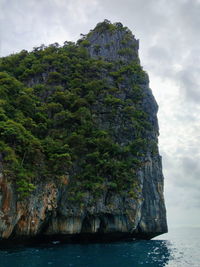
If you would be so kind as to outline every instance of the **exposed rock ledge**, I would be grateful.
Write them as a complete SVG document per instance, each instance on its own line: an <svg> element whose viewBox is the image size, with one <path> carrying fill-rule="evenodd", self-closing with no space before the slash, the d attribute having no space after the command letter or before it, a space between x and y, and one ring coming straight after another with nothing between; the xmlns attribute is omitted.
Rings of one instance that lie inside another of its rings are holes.
<svg viewBox="0 0 200 267"><path fill-rule="evenodd" d="M17 201L16 191L13 185L9 183L1 176L0 183L1 190L0 201L0 236L4 239L25 239L34 237L48 239L56 237L63 238L69 241L86 239L89 240L114 240L126 238L134 238L149 239L157 235L167 232L167 228L163 195L163 185L162 180L163 178L160 167L160 158L155 159L148 159L139 174L141 180L142 196L144 196L137 200L126 198L119 195L106 193L93 205L92 196L88 194L84 202L84 206L72 206L67 200L67 194L65 185L58 187L55 183L39 184L34 194L26 201Z"/></svg>

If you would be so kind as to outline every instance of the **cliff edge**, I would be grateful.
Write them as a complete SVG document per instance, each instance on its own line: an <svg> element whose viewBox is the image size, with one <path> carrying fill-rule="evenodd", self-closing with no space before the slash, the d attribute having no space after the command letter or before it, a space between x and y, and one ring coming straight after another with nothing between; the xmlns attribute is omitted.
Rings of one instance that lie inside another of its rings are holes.
<svg viewBox="0 0 200 267"><path fill-rule="evenodd" d="M157 113L158 107L150 89L148 75L142 69L138 55L139 43L128 28L119 23L112 24L105 20L75 43L67 42L61 47L56 43L47 47L43 46L36 48L31 52L24 50L19 53L0 59L0 88L2 97L0 114L1 118L0 125L0 240L60 237L65 240L84 239L90 240L105 239L134 238L149 239L157 235L167 232L166 212L163 194L163 179L161 159L158 149L158 130Z"/></svg>

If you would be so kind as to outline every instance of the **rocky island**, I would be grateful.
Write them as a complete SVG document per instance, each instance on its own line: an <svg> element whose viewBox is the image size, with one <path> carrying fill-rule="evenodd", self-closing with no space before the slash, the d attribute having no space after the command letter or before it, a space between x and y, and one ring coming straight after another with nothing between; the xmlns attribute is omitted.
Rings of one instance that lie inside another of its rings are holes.
<svg viewBox="0 0 200 267"><path fill-rule="evenodd" d="M67 241L80 240L117 240L127 238L149 239L160 234L167 232L166 212L163 194L163 179L161 159L158 149L158 136L159 132L157 118L158 107L150 89L148 75L141 67L138 54L139 42L128 28L119 23L111 23L105 20L75 43L66 41L61 47L57 43L46 46L35 47L31 53L25 50L0 59L0 239L2 243L8 240L52 239L56 237Z"/></svg>

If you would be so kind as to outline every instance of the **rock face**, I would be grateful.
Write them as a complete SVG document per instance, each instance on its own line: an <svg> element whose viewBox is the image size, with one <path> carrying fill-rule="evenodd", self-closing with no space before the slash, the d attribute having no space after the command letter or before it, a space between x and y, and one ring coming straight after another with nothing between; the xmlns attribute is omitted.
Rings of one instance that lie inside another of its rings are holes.
<svg viewBox="0 0 200 267"><path fill-rule="evenodd" d="M103 237L114 239L130 237L135 238L143 238L148 239L160 234L167 232L166 212L163 194L163 179L161 159L157 149L158 125L156 116L158 108L149 86L148 74L144 74L141 81L132 73L124 75L124 79L118 83L114 76L103 73L101 79L106 79L110 86L118 86L118 91L115 96L119 99L124 101L133 98L131 91L132 83L139 84L142 97L138 105L140 109L147 114L147 121L152 127L144 133L149 143L154 144L154 154L152 151L152 146L148 145L144 153L140 158L141 163L139 168L136 170L137 190L136 196L132 197L126 194L105 190L97 199L87 190L81 203L75 204L68 199L68 176L64 177L61 183L57 184L54 180L38 183L36 189L32 192L28 198L21 200L18 198L15 184L9 181L3 175L3 167L1 164L0 189L0 236L2 240L38 237L46 237L59 236L68 240L75 238L99 239ZM80 45L84 45L91 57L104 60L108 62L116 64L116 71L119 70L121 65L128 66L131 62L135 62L139 63L138 53L139 43L134 37L128 29L124 29L120 23L117 23L114 30L99 26L80 41ZM116 108L115 113L112 117L109 108L101 105L102 100L100 95L97 104L93 105L92 109L95 115L95 119L97 123L102 130L112 130L113 137L121 147L132 141L134 141L137 135L137 125L131 124L122 111L119 104Z"/></svg>

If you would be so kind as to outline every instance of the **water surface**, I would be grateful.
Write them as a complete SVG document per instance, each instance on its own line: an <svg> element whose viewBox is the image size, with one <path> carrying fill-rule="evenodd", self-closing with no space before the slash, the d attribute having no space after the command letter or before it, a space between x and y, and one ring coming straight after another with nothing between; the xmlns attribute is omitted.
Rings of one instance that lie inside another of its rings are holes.
<svg viewBox="0 0 200 267"><path fill-rule="evenodd" d="M200 228L180 228L171 230L170 230L169 234L163 235L155 239L147 241L120 242L114 243L84 244L59 244L59 242L55 242L48 245L43 245L32 247L17 247L10 249L0 250L0 267L35 267L54 266L58 267L77 266L92 266L96 267L105 266L103 267L112 266L121 266L125 267L132 266L168 266L176 267L193 266L200 267L200 255L199 251L200 247Z"/></svg>

